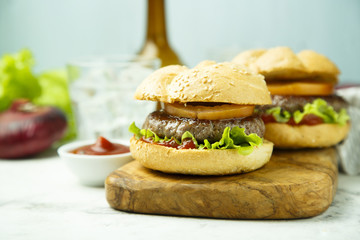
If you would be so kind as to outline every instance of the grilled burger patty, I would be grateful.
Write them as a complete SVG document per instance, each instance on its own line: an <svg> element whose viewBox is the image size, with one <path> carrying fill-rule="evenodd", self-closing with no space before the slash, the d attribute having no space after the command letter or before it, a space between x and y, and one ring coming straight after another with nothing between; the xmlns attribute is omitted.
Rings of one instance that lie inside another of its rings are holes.
<svg viewBox="0 0 360 240"><path fill-rule="evenodd" d="M165 136L169 138L174 137L180 141L182 135L187 131L191 132L197 140L197 141L202 142L206 139L211 143L220 140L223 132L226 127L233 127L237 126L245 129L246 134L256 133L259 137L263 137L265 129L264 123L260 117L252 117L218 120L204 120L179 117L170 115L163 111L156 111L148 115L143 125L143 129L149 129L156 133L159 136L163 138Z"/></svg>
<svg viewBox="0 0 360 240"><path fill-rule="evenodd" d="M342 108L346 108L348 107L348 103L341 97L336 95L324 96L288 96L276 95L272 95L272 104L270 105L266 105L260 106L257 108L261 111L265 111L268 109L279 106L284 110L288 111L288 112L292 113L298 110L302 111L305 105L312 102L316 99L320 98L324 100L328 103L328 105L332 106L336 112L339 112Z"/></svg>

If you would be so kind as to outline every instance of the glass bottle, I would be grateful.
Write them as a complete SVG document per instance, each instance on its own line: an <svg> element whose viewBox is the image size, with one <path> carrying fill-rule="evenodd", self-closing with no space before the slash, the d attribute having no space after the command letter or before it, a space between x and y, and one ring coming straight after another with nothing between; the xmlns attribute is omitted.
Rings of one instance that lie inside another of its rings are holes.
<svg viewBox="0 0 360 240"><path fill-rule="evenodd" d="M164 0L148 0L147 21L147 29L146 38L143 46L138 54L143 57L147 58L158 57L161 61L161 67L169 65L178 64L183 65L177 55L172 49L167 40L166 27L165 9L165 5Z"/></svg>

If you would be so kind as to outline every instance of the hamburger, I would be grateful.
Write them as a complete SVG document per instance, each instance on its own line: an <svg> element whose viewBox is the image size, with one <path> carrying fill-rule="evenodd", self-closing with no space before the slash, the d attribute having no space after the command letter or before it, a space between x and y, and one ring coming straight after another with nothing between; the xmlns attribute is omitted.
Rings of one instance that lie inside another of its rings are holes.
<svg viewBox="0 0 360 240"><path fill-rule="evenodd" d="M236 64L227 62L219 63L208 61L203 61L191 70L184 66L174 65L164 67L154 72L141 83L135 93L135 99L142 100L156 101L161 103L161 109L151 113L147 117L141 129L133 123L128 130L134 134L130 141L130 150L134 159L138 161L144 166L151 169L169 173L174 173L198 175L224 175L248 172L259 168L268 162L272 153L273 143L263 140L264 132L264 124L261 118L254 114L254 105L271 104L271 98L262 75L253 73Z"/></svg>
<svg viewBox="0 0 360 240"><path fill-rule="evenodd" d="M274 143L275 147L284 148L308 148L326 147L334 145L346 138L350 127L349 116L347 112L348 103L342 98L334 94L334 87L338 81L338 76L340 72L334 63L324 56L311 50L304 50L297 54L287 47L278 47L270 49L260 49L245 51L234 58L232 62L243 65L256 72L265 76L265 80L272 96L272 104L266 106L262 106L257 109L261 115L266 127L265 138Z"/></svg>

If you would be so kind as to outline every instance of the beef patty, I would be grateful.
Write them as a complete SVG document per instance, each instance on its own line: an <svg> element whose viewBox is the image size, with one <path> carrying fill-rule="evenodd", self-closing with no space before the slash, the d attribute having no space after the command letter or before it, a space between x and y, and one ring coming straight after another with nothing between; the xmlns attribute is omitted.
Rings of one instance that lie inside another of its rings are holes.
<svg viewBox="0 0 360 240"><path fill-rule="evenodd" d="M339 112L342 108L346 108L348 107L348 103L341 97L336 95L324 96L287 96L277 95L273 95L271 96L272 100L272 104L270 105L265 105L257 107L260 111L265 111L268 109L279 106L284 110L288 111L288 112L292 113L298 110L302 111L305 105L312 102L316 99L320 98L324 100L328 103L328 105L332 106L336 112Z"/></svg>
<svg viewBox="0 0 360 240"><path fill-rule="evenodd" d="M156 133L159 136L163 138L165 136L169 138L173 137L180 140L182 135L187 131L191 132L197 140L197 141L202 142L206 139L211 143L218 141L221 139L223 131L227 127L231 128L237 126L245 129L246 134L256 133L258 136L263 137L265 129L264 123L260 117L251 117L230 119L218 120L206 120L187 118L170 115L163 111L156 111L148 115L143 125L143 129L149 129Z"/></svg>

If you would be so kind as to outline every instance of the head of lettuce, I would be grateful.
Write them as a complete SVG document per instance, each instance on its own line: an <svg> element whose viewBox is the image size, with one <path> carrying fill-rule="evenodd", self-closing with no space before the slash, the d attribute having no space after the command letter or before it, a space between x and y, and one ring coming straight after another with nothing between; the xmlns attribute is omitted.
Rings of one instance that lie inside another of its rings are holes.
<svg viewBox="0 0 360 240"><path fill-rule="evenodd" d="M48 105L58 107L65 113L68 123L68 129L63 139L61 140L66 141L72 139L76 136L76 133L74 117L71 108L71 103L69 98L66 71L62 69L58 70L50 70L37 74L32 70L35 64L35 60L30 50L24 49L16 53L3 55L0 60L0 113L6 110L11 106L12 102L18 99L27 99L37 105L45 106Z"/></svg>

